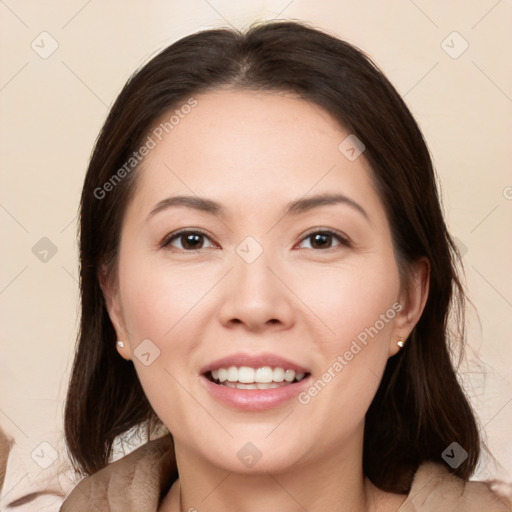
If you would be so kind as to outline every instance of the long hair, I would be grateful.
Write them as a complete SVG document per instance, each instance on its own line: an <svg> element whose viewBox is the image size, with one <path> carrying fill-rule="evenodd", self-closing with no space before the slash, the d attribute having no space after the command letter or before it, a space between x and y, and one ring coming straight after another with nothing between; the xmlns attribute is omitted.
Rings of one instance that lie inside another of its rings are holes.
<svg viewBox="0 0 512 512"><path fill-rule="evenodd" d="M325 109L346 129L365 144L364 156L371 166L373 179L390 223L394 250L401 279L406 283L410 264L424 256L430 261L430 283L427 303L403 350L388 360L382 381L366 416L363 455L364 472L376 486L391 492L408 492L417 466L425 460L440 461L442 452L455 440L468 452L467 460L452 471L467 480L474 471L481 450L475 416L458 381L451 357L459 337L448 335L448 316L457 308L462 333L465 294L457 273L458 252L444 222L432 162L420 129L397 91L369 57L352 45L304 23L292 22L256 23L245 32L225 29L205 30L180 39L155 56L129 79L113 106L95 144L84 183L80 207L80 266L81 322L65 410L65 433L68 449L76 469L88 475L109 464L114 439L136 425L156 425L159 421L145 396L132 363L117 355L115 332L108 315L97 275L104 264L112 277L116 272L121 224L136 183L137 166L125 167L159 118L197 94L225 86L251 90L291 92ZM123 178L113 182L113 175Z"/></svg>

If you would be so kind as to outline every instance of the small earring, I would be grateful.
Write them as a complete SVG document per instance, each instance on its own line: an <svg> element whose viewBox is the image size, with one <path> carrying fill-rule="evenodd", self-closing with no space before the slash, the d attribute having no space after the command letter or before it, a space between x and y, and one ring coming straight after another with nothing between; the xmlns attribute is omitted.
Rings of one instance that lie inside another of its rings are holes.
<svg viewBox="0 0 512 512"><path fill-rule="evenodd" d="M122 341L118 341L117 344L118 347L123 348L124 348L124 343Z"/></svg>
<svg viewBox="0 0 512 512"><path fill-rule="evenodd" d="M400 340L396 342L398 343L397 344L400 349L403 348L404 344L404 340Z"/></svg>

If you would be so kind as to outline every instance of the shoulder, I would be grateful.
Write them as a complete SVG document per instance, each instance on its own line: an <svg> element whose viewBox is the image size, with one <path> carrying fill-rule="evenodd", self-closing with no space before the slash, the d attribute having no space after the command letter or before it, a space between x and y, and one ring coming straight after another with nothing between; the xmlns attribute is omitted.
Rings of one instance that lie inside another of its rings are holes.
<svg viewBox="0 0 512 512"><path fill-rule="evenodd" d="M107 512L123 511L152 512L157 510L162 491L170 486L177 476L172 438L169 434L161 438L149 441L132 452L95 473L81 480L71 492L63 503L59 512L70 512L78 510L82 512Z"/></svg>
<svg viewBox="0 0 512 512"><path fill-rule="evenodd" d="M460 510L466 512L512 512L512 503L509 497L499 494L492 489L490 483L481 481L465 481L453 474L442 464L431 462L424 462L418 469L414 477L411 489L406 499L397 512L452 512Z"/></svg>

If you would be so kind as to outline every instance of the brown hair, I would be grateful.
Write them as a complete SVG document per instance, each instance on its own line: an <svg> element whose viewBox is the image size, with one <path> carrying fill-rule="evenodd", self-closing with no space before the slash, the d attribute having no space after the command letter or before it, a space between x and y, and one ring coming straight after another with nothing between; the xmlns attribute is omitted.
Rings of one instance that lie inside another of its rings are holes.
<svg viewBox="0 0 512 512"><path fill-rule="evenodd" d="M89 475L109 463L114 439L136 425L159 423L143 391L132 363L117 355L115 332L108 315L98 278L101 264L107 264L110 275L115 275L120 232L125 211L136 182L136 170L127 173L106 193L97 193L140 147L155 122L165 113L197 94L223 86L257 90L293 92L327 110L339 123L363 142L375 183L386 210L391 229L397 264L405 280L409 264L424 256L430 261L430 288L425 310L401 352L388 360L383 379L366 416L363 458L364 472L381 489L396 492L408 492L414 472L422 461L441 461L441 453L455 440L468 452L468 459L452 472L467 480L474 471L481 450L475 418L458 380L451 359L455 341L463 335L464 294L455 263L461 260L443 219L432 163L422 133L402 99L376 65L356 47L301 22L274 22L253 25L246 33L225 29L208 30L187 36L163 50L130 78L114 104L96 142L83 187L80 212L80 252L81 324L65 410L65 437L75 468ZM448 319L450 311L459 311L459 336L448 337Z"/></svg>

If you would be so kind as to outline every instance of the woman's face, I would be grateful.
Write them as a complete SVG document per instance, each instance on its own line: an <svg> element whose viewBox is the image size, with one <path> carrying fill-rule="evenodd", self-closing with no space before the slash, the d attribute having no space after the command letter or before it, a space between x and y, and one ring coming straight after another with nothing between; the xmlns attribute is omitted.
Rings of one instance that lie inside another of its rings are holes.
<svg viewBox="0 0 512 512"><path fill-rule="evenodd" d="M408 335L422 309L421 298L402 294L386 213L372 182L370 167L350 133L344 130L322 108L290 95L222 90L196 96L197 105L182 110L177 123L149 134L154 143L139 173L137 187L125 215L121 237L117 285L108 289L109 312L124 347L118 349L123 357L132 360L151 406L175 437L176 451L231 471L276 471L360 448L365 414L379 385L387 359L397 351L397 340ZM229 379L229 385L211 382L212 377ZM177 196L188 196L188 200L173 201ZM193 232L172 237L178 231Z"/></svg>

